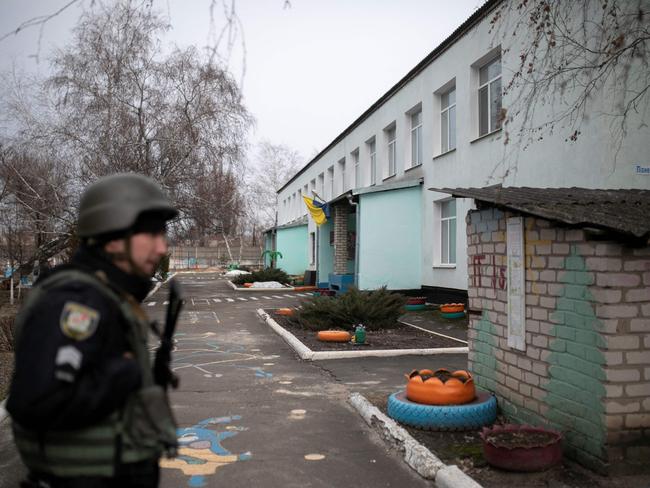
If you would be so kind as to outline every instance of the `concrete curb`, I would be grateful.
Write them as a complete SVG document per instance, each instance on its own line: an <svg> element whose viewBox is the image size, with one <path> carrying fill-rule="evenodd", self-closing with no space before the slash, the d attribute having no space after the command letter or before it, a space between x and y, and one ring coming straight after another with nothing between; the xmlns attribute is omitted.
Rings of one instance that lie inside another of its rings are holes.
<svg viewBox="0 0 650 488"><path fill-rule="evenodd" d="M259 292L263 291L265 292L288 291L294 291L294 287L289 286L281 288L248 288L238 287L231 281L227 279L227 284L234 290L244 292Z"/></svg>
<svg viewBox="0 0 650 488"><path fill-rule="evenodd" d="M468 342L464 340L456 338L452 336L447 335L424 328L410 323L400 319L398 319L398 323L399 322L422 331L423 331L436 335L465 344L468 344Z"/></svg>
<svg viewBox="0 0 650 488"><path fill-rule="evenodd" d="M297 352L301 359L308 360L323 360L353 358L366 357L390 357L406 355L428 355L449 354L468 353L468 347L429 348L427 349L409 349L353 351L322 351L316 352L311 350L292 334L281 326L262 309L258 309L257 314L263 320Z"/></svg>
<svg viewBox="0 0 650 488"><path fill-rule="evenodd" d="M179 273L175 272L172 272L167 278L164 282L157 282L153 289L151 290L145 298L145 300L154 295L162 285L162 284L166 283L170 280L177 274Z"/></svg>
<svg viewBox="0 0 650 488"><path fill-rule="evenodd" d="M446 465L434 454L418 442L404 429L398 425L395 421L384 414L359 393L354 392L349 396L348 401L357 411L368 425L375 429L385 441L402 453L404 461L423 478L433 480L437 488L483 488L477 482L467 475L455 465Z"/></svg>

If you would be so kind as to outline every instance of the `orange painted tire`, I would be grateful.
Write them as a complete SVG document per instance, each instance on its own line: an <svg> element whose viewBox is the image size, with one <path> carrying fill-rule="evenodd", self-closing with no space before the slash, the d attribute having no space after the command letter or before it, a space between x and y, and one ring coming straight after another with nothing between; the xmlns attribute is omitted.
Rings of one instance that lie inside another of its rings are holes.
<svg viewBox="0 0 650 488"><path fill-rule="evenodd" d="M246 288L249 288L253 286L253 283L245 283L242 285Z"/></svg>
<svg viewBox="0 0 650 488"><path fill-rule="evenodd" d="M440 306L440 311L444 313L455 313L464 312L465 308L464 304L462 303L452 303L448 304L444 304Z"/></svg>
<svg viewBox="0 0 650 488"><path fill-rule="evenodd" d="M298 286L294 287L294 291L312 291L317 289L317 287L315 286L309 286L305 285L307 286Z"/></svg>
<svg viewBox="0 0 650 488"><path fill-rule="evenodd" d="M351 339L351 334L345 331L329 330L325 331L319 331L317 335L318 340L328 342L349 342Z"/></svg>
<svg viewBox="0 0 650 488"><path fill-rule="evenodd" d="M476 396L475 386L471 374L467 371L459 370L452 373L442 368L435 371L427 370L413 371L408 377L408 381L406 389L406 396L408 400L417 403L432 405L460 405L471 402ZM449 373L451 377L444 381L433 375L439 372ZM464 383L460 378L465 379Z"/></svg>
<svg viewBox="0 0 650 488"><path fill-rule="evenodd" d="M292 316L294 312L295 311L291 308L280 308L276 310L276 312L278 315L287 316Z"/></svg>

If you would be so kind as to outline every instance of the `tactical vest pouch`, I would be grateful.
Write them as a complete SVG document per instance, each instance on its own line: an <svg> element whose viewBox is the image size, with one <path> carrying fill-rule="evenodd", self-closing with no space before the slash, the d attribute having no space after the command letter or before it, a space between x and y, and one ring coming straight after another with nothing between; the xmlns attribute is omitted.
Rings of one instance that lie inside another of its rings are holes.
<svg viewBox="0 0 650 488"><path fill-rule="evenodd" d="M164 446L167 455L171 457L176 454L177 444L176 427L173 415L169 405L167 395L163 388L157 385L142 388L132 396L125 408L124 417L124 441L125 445L137 448L149 449Z"/></svg>

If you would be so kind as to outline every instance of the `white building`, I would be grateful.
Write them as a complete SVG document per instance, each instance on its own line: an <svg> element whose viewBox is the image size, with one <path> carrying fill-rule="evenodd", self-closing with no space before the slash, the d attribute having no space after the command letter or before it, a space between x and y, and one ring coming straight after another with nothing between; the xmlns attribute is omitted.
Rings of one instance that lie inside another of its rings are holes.
<svg viewBox="0 0 650 488"><path fill-rule="evenodd" d="M505 1L490 0L370 107L278 191L277 250L299 258L286 261L289 272L300 273L306 269L317 269L319 282L337 282L343 274L363 289L386 285L391 289L420 289L439 294L463 295L468 284L467 242L464 219L473 204L471 199L451 200L450 195L427 189L483 187L496 184L521 187L650 188L650 128L642 121L647 112L647 97L644 105L628 115L626 133L617 133L617 126L600 112L610 112L617 99L617 86L607 86L589 100L588 112L576 141L569 140L568 126L556 125L554 132L536 133L531 141L517 136L524 122L539 124L556 118L571 88L565 87L561 97L537 104L525 119L517 88L504 91L519 68L522 49L528 39L525 30L512 36L513 12ZM332 220L318 229L311 218L305 223L306 208L301 197L315 192L332 205ZM500 20L492 24L496 11L501 11ZM630 70L648 70L639 63ZM505 128L499 120L505 114Z"/></svg>

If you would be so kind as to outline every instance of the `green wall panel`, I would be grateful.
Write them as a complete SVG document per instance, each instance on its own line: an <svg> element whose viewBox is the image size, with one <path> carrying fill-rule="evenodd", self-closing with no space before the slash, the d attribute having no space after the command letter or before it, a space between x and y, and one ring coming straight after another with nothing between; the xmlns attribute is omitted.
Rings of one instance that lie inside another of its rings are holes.
<svg viewBox="0 0 650 488"><path fill-rule="evenodd" d="M359 201L360 210L359 277L359 289L374 289L381 286L386 286L390 289L413 289L421 287L421 240L422 218L421 186L402 189L362 194Z"/></svg>
<svg viewBox="0 0 650 488"><path fill-rule="evenodd" d="M296 227L277 229L277 242L276 247L283 257L277 259L276 266L282 269L289 274L298 274L303 275L308 266L308 225L302 225Z"/></svg>

